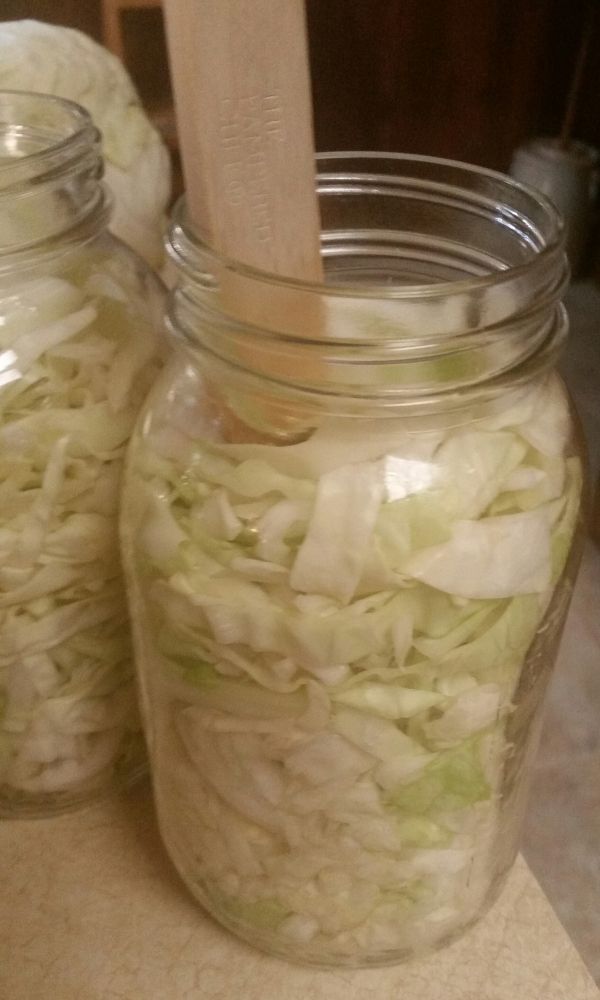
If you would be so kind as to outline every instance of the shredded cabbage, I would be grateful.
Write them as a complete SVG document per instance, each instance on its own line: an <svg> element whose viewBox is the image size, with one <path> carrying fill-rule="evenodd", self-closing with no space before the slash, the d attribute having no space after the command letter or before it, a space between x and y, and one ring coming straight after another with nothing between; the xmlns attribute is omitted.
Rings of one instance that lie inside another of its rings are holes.
<svg viewBox="0 0 600 1000"><path fill-rule="evenodd" d="M7 290L0 288L0 790L9 813L16 804L51 800L67 804L101 786L141 748L132 675L129 633L119 553L117 511L123 453L141 402L157 367L157 335L151 322L158 292L153 283L142 287L135 263L94 252L81 255L69 269L46 277L13 276Z"/></svg>
<svg viewBox="0 0 600 1000"><path fill-rule="evenodd" d="M522 392L514 405L483 415L471 428L443 427L418 433L403 418L365 421L324 417L309 439L292 445L200 443L173 401L195 391L183 379L170 394L171 408L158 408L132 450L123 532L131 573L131 598L154 763L155 787L163 832L174 859L209 908L252 940L317 962L379 960L445 938L475 917L498 874L494 866L499 801L505 787L513 697L567 558L578 515L581 481L580 460L567 456L568 403L555 376Z"/></svg>

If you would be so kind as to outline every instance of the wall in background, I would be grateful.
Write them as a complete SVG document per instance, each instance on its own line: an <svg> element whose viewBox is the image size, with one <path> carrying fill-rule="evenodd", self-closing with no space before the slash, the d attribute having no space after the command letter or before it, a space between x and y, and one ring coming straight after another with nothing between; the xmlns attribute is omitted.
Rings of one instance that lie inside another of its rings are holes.
<svg viewBox="0 0 600 1000"><path fill-rule="evenodd" d="M526 137L540 131L551 134L558 132L586 13L587 0L369 0L353 3L349 0L307 0L313 58L317 137L321 148L348 148L359 143L371 148L409 151L460 158L502 169L508 166L513 149ZM585 123L586 141L600 142L598 87L598 71L586 73L577 125ZM600 49L600 38L596 37L591 48L596 55Z"/></svg>
<svg viewBox="0 0 600 1000"><path fill-rule="evenodd" d="M0 19L9 20L32 18L50 23L62 24L85 31L93 37L100 41L101 31L101 17L99 0L0 0Z"/></svg>

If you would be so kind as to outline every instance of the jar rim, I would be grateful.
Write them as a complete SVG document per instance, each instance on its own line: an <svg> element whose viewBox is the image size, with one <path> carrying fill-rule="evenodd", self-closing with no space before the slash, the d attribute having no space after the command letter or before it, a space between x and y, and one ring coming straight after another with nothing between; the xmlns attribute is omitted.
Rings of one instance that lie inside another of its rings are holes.
<svg viewBox="0 0 600 1000"><path fill-rule="evenodd" d="M303 398L339 395L363 401L368 397L402 406L432 395L447 399L455 392L482 386L487 393L497 392L506 379L529 378L554 362L568 329L560 301L568 276L560 216L546 198L509 177L455 160L376 153L328 153L317 158L322 169L316 178L322 217L322 247L326 270L325 282L303 281L272 274L228 258L211 249L187 219L184 201L180 201L171 229L169 249L181 274L168 300L167 327L203 357L205 365L264 380L276 391L303 394Z"/></svg>
<svg viewBox="0 0 600 1000"><path fill-rule="evenodd" d="M64 127L71 126L66 134L62 136L48 137L48 143L21 156L7 157L3 163L0 158L0 193L4 192L1 177L13 171L20 162L27 160L28 164L39 164L41 172L46 163L50 164L56 156L73 147L75 143L93 144L99 141L100 134L87 110L76 102L65 98L39 92L2 89L0 93L0 125L22 126L25 109L31 107L33 103L64 112ZM5 117L10 113L10 118Z"/></svg>
<svg viewBox="0 0 600 1000"><path fill-rule="evenodd" d="M33 256L38 260L64 252L69 247L83 244L94 237L109 217L111 201L101 182L103 170L100 133L88 111L76 102L50 94L2 89L0 93L0 208L9 220L14 215L14 222L0 230L0 277L15 268L28 267ZM25 227L20 224L20 204L29 224Z"/></svg>
<svg viewBox="0 0 600 1000"><path fill-rule="evenodd" d="M454 171L466 178L470 177L502 187L508 192L514 192L528 204L531 213L540 213L547 227L547 235L527 260L479 275L445 281L386 285L364 282L340 284L295 278L262 269L218 251L205 240L188 215L184 192L174 206L167 244L169 254L188 277L193 277L198 258L222 271L241 276L263 285L299 291L321 293L325 291L328 296L352 296L357 298L410 299L430 300L459 294L463 295L513 281L547 267L552 260L562 257L564 250L564 227L561 215L548 198L534 188L498 171L458 160L432 156L393 152L351 150L318 153L316 157L318 191L319 184L340 176L337 170L318 171L321 166L334 167L347 162L366 165L373 163L386 164L394 168L379 174L354 169L350 175L354 178L392 179L402 164ZM438 187L438 182L428 181L430 191ZM454 185L454 190L467 190ZM502 208L499 199L496 207Z"/></svg>

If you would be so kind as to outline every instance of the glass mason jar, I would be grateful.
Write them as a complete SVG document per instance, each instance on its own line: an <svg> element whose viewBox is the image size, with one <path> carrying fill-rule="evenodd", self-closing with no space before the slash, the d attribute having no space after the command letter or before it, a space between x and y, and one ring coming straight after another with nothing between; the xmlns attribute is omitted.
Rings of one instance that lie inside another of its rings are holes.
<svg viewBox="0 0 600 1000"><path fill-rule="evenodd" d="M177 355L153 389L130 448L122 530L143 708L161 832L171 857L193 894L222 924L266 951L307 963L360 966L393 963L445 943L474 921L494 899L516 855L529 766L539 729L539 711L567 608L577 561L582 465L567 395L553 368L568 327L560 299L567 277L559 220L548 202L506 177L462 163L404 156L333 154L320 158L319 188L326 281L322 286L287 280L218 256L193 233L180 206L171 229L171 251L180 271L169 312Z"/></svg>
<svg viewBox="0 0 600 1000"><path fill-rule="evenodd" d="M111 209L101 183L102 165L99 134L85 111L71 102L35 94L2 92L0 104L0 816L38 816L76 806L139 772L145 755L136 704L128 623L118 544L118 501L123 455L138 409L158 368L158 326L162 305L162 287L138 258L105 230Z"/></svg>

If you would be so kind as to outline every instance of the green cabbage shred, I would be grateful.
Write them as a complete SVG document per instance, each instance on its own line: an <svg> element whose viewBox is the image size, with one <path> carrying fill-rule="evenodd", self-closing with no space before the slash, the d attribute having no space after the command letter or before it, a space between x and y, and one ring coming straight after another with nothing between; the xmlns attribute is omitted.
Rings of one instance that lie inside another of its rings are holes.
<svg viewBox="0 0 600 1000"><path fill-rule="evenodd" d="M181 419L173 395L132 449L124 524L142 686L149 699L157 801L166 842L209 908L253 938L319 962L384 957L443 938L476 916L495 876L493 861L513 695L567 557L578 515L582 476L579 460L569 455L569 404L554 375L521 391L518 402L486 412L470 427L452 426L420 431L404 417L359 421L325 416L307 440L286 446L198 441L192 419ZM197 391L190 372L176 385L178 399Z"/></svg>

